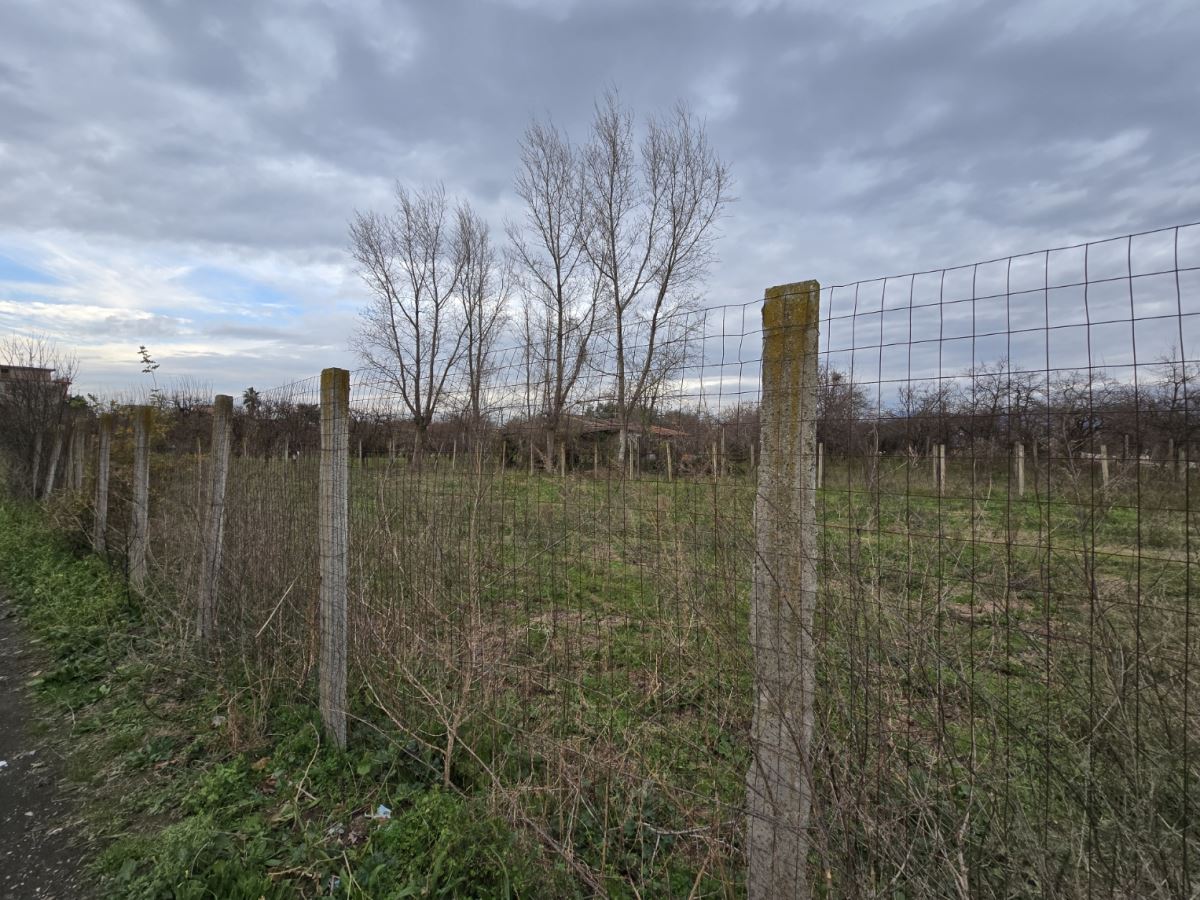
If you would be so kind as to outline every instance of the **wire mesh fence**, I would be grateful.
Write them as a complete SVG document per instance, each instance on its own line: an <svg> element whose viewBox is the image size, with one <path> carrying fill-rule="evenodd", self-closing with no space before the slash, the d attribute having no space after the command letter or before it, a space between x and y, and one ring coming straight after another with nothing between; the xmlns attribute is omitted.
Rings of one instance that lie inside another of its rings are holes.
<svg viewBox="0 0 1200 900"><path fill-rule="evenodd" d="M1186 226L954 268L779 294L780 309L796 310L803 291L819 289L819 320L763 320L760 301L696 310L614 331L603 324L569 352L540 340L511 340L433 388L437 409L415 421L397 378L380 368L353 372L343 408L318 377L255 394L232 414L223 502L214 532L213 407L158 399L150 434L146 593L163 628L183 645L211 627L205 653L272 689L310 691L347 720L345 741L369 731L387 735L435 784L486 796L592 894L767 897L786 876L796 892L827 896L1188 896L1196 889L1194 641L1192 622L1195 350L1200 312L1200 226ZM104 545L114 560L128 560L136 538L133 418L120 409L113 432ZM772 336L792 329L818 343L815 354L787 338L772 351ZM202 613L207 571L215 573L211 624Z"/></svg>

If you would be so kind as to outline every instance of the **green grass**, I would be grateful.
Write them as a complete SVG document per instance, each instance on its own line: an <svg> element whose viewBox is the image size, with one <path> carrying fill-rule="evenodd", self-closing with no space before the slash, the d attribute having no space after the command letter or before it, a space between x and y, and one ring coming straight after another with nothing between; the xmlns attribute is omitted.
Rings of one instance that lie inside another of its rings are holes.
<svg viewBox="0 0 1200 900"><path fill-rule="evenodd" d="M753 483L744 474L714 481L567 477L513 470L415 472L403 466L353 469L351 483L351 664L356 718L349 755L318 747L311 704L316 591L314 466L238 459L231 474L218 665L212 678L184 682L203 696L194 726L228 767L180 824L205 829L246 842L247 875L313 888L335 874L349 887L372 850L327 839L324 829L397 795L456 835L467 822L488 822L482 856L455 844L481 896L544 895L546 877L586 895L601 887L612 896L737 896L742 890L742 816L752 692L748 618L753 551ZM1088 473L1042 472L1024 499L1012 496L1006 476L952 459L950 484L939 498L924 471L888 461L876 482L829 459L819 498L818 697L812 871L818 893L942 897L962 888L974 896L1174 896L1191 888L1180 860L1200 852L1193 820L1200 802L1194 748L1199 725L1182 708L1197 679L1186 663L1197 649L1187 616L1195 524L1178 482L1151 472L1099 491ZM161 635L152 648L134 652L128 679L160 679L171 648L187 647L194 577L195 468L162 461L152 508L157 569L146 602L128 611L131 632ZM291 790L262 795L261 779L276 770L319 800ZM433 865L446 843L413 857L449 885L466 876ZM117 728L105 735L141 752L155 734ZM289 836L281 846L259 836L244 820ZM204 717L231 708L227 727L213 730ZM387 845L426 848L428 836L413 835ZM280 742L300 745L280 763Z"/></svg>
<svg viewBox="0 0 1200 900"><path fill-rule="evenodd" d="M203 673L202 667L156 639L147 625L142 606L98 557L84 555L44 523L40 510L0 503L0 581L17 606L24 625L50 658L36 685L38 700L60 714L57 728L70 729L68 773L85 786L84 814L103 849L88 868L103 896L135 898L277 898L325 895L336 882L338 897L547 897L561 893L562 873L477 799L441 789L433 775L436 767L417 750L364 723L355 730L352 749L341 753L320 740L319 719L304 696L276 695L266 710L253 711L243 689ZM390 821L366 818L381 802L394 810Z"/></svg>

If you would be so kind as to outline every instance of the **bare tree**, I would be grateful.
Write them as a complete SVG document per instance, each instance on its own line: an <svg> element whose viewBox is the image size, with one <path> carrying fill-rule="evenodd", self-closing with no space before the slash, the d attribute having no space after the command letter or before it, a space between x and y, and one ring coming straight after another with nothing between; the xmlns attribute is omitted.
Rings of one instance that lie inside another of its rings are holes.
<svg viewBox="0 0 1200 900"><path fill-rule="evenodd" d="M63 424L68 405L68 392L77 370L76 358L61 349L50 339L38 336L11 336L0 341L0 445L0 452L7 460L9 486L19 494L29 497L38 497L39 477L58 430Z"/></svg>
<svg viewBox="0 0 1200 900"><path fill-rule="evenodd" d="M564 428L564 414L588 355L597 324L596 281L586 259L582 194L578 154L564 134L549 122L533 121L521 139L521 161L514 187L525 206L524 222L507 224L514 267L522 281L522 317L528 374L539 380L542 390L537 402L547 430L546 465L553 465L555 444L561 439Z"/></svg>
<svg viewBox="0 0 1200 900"><path fill-rule="evenodd" d="M456 250L444 187L440 185L413 190L397 184L394 209L388 214L357 212L350 228L351 248L361 276L372 295L352 344L364 361L396 389L416 428L415 449L419 454L427 430L444 395L447 379L459 359L466 334L456 293L462 280L463 262Z"/></svg>
<svg viewBox="0 0 1200 900"><path fill-rule="evenodd" d="M709 145L705 128L681 102L668 117L651 117L640 147L635 147L633 113L622 107L615 91L608 91L597 102L590 141L583 154L583 188L586 219L586 250L600 281L612 319L615 361L616 401L620 432L618 459L623 462L630 418L663 374L660 362L664 347L683 340L670 328L695 303L694 291L711 264L716 222L731 199L729 169Z"/></svg>
<svg viewBox="0 0 1200 900"><path fill-rule="evenodd" d="M485 396L493 349L504 325L511 275L494 248L487 223L464 201L458 206L455 239L455 252L461 274L459 291L464 327L464 355L467 386L465 401L468 426L475 435L483 421Z"/></svg>

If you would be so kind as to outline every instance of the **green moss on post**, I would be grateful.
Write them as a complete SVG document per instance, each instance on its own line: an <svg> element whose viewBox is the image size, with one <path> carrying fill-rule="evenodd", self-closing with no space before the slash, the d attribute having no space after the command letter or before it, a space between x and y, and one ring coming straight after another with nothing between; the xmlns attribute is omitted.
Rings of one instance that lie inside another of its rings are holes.
<svg viewBox="0 0 1200 900"><path fill-rule="evenodd" d="M752 728L753 759L747 778L748 842L748 896L753 900L808 897L808 826L812 801L811 754L815 666L812 626L817 584L816 561L818 552L815 515L818 330L820 287L814 280L767 289L763 311L764 330L761 414L761 455L755 509L755 558L750 632L754 661L755 707Z"/></svg>

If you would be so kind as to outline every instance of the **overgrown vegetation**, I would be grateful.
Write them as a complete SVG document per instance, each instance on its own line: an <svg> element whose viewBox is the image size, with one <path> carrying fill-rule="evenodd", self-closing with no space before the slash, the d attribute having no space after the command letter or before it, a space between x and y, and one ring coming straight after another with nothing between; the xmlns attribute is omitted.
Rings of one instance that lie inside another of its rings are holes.
<svg viewBox="0 0 1200 900"><path fill-rule="evenodd" d="M104 896L135 898L276 898L326 895L372 898L570 896L564 876L477 799L440 784L440 771L420 752L361 721L349 752L341 753L323 743L313 706L301 696L278 692L264 708L256 706L251 692L211 675L157 639L141 604L99 557L86 556L45 522L41 508L4 503L0 505L0 582L49 658L36 682L38 697L61 714L61 727L70 730L70 775L88 785L87 817L105 849L91 868ZM382 805L390 808L390 817L376 816Z"/></svg>

